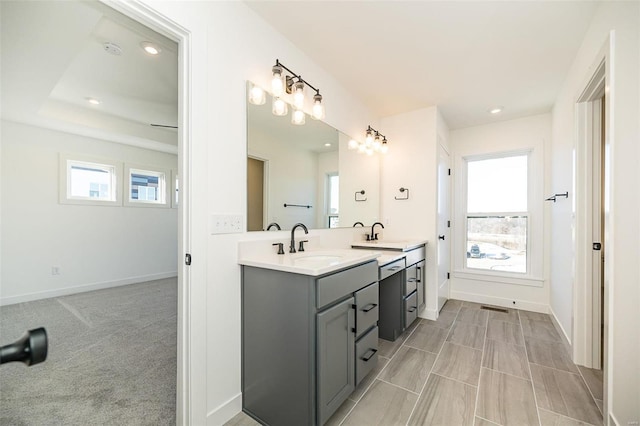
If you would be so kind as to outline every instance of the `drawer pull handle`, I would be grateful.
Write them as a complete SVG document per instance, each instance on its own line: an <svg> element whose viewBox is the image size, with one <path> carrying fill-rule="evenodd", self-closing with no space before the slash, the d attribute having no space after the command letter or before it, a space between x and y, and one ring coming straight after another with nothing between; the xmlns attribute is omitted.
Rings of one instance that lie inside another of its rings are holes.
<svg viewBox="0 0 640 426"><path fill-rule="evenodd" d="M410 278L406 281L411 282L415 282L418 280L415 278Z"/></svg>
<svg viewBox="0 0 640 426"><path fill-rule="evenodd" d="M408 308L408 312L413 313L415 310L416 312L417 307L414 306L412 307L409 309Z"/></svg>
<svg viewBox="0 0 640 426"><path fill-rule="evenodd" d="M396 271L402 268L402 266L398 266L400 265L389 268L389 271Z"/></svg>
<svg viewBox="0 0 640 426"><path fill-rule="evenodd" d="M366 313L370 311L379 305L375 303L371 303L362 308L362 311Z"/></svg>
<svg viewBox="0 0 640 426"><path fill-rule="evenodd" d="M363 361L368 362L375 354L379 350L371 348L373 349L370 349L370 353L367 357L366 355L361 358Z"/></svg>

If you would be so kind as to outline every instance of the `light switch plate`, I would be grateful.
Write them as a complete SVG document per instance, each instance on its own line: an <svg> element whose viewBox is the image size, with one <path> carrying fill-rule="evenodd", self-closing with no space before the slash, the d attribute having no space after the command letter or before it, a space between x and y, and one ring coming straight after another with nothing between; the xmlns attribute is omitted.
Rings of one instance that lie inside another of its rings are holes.
<svg viewBox="0 0 640 426"><path fill-rule="evenodd" d="M211 234L239 233L243 232L243 223L244 219L243 215L231 215L215 214L211 216L210 225Z"/></svg>

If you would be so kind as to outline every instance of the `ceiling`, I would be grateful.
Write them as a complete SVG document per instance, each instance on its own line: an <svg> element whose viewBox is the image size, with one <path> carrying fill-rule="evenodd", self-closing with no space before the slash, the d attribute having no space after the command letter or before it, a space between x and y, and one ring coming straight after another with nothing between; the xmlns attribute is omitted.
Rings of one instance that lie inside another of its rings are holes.
<svg viewBox="0 0 640 426"><path fill-rule="evenodd" d="M378 116L383 117L438 104L451 129L550 111L598 3L586 1L477 1L284 1L248 1L248 5L371 109ZM151 127L151 123L176 126L178 114L177 44L99 2L59 1L2 1L2 75L2 116L6 119L97 136L177 152L177 132L173 129ZM163 50L156 57L145 54L140 44L145 41L155 42ZM119 56L110 54L103 48L106 42L116 43L123 51ZM501 114L493 116L486 111L497 105L505 106ZM101 105L91 105L86 100L90 97L101 99ZM329 109L332 101L325 99Z"/></svg>
<svg viewBox="0 0 640 426"><path fill-rule="evenodd" d="M598 2L579 1L247 1L248 6L290 40L380 117L388 116L437 105L451 129L455 129L547 112L552 106L585 34ZM503 106L505 111L495 116L487 112L495 106Z"/></svg>
<svg viewBox="0 0 640 426"><path fill-rule="evenodd" d="M109 133L106 139L122 137L153 145L170 145L177 152L177 130L168 128L151 127L151 123L177 127L178 109L178 49L176 43L98 2L65 2L61 1L41 2L12 2L2 1L2 116L7 119L66 130L88 131L92 134ZM155 56L147 54L140 45L144 42L151 42L161 48L160 54ZM107 42L114 43L122 50L117 56L107 52L104 47ZM98 99L101 103L97 105L89 104L88 98Z"/></svg>

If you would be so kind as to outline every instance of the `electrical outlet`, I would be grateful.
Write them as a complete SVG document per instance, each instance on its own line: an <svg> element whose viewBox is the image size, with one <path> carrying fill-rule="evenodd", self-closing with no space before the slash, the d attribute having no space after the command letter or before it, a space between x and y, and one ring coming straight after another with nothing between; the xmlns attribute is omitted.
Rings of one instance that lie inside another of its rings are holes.
<svg viewBox="0 0 640 426"><path fill-rule="evenodd" d="M211 234L241 233L243 229L243 223L244 219L243 215L225 215L215 214L211 216L210 226Z"/></svg>

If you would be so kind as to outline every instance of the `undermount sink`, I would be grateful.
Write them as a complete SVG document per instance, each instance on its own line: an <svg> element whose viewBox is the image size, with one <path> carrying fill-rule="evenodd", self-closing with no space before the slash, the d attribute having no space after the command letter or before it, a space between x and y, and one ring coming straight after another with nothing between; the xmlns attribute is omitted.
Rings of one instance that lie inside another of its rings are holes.
<svg viewBox="0 0 640 426"><path fill-rule="evenodd" d="M297 257L292 260L295 265L306 266L313 266L330 265L337 262L341 260L343 256L323 254L310 254Z"/></svg>
<svg viewBox="0 0 640 426"><path fill-rule="evenodd" d="M243 265L259 267L314 276L330 273L337 270L372 260L378 257L382 253L373 251L342 249L323 249L323 250L300 252L293 254L278 255L274 252L246 257L240 256L239 263Z"/></svg>

